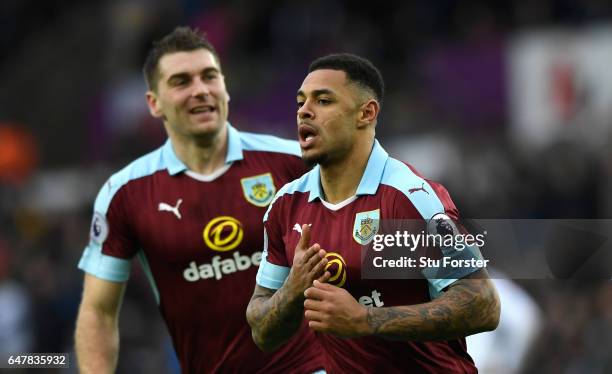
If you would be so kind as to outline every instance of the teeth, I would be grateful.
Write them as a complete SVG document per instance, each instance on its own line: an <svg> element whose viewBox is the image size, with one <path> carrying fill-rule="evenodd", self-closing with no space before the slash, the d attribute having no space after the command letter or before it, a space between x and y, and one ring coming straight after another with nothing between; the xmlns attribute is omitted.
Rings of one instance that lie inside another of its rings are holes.
<svg viewBox="0 0 612 374"><path fill-rule="evenodd" d="M212 108L210 107L196 107L198 108L193 108L191 111L191 113L195 113L210 112L212 111Z"/></svg>
<svg viewBox="0 0 612 374"><path fill-rule="evenodd" d="M305 140L307 141L311 141L309 140L313 139L314 136L313 135L309 135L307 136L306 136Z"/></svg>

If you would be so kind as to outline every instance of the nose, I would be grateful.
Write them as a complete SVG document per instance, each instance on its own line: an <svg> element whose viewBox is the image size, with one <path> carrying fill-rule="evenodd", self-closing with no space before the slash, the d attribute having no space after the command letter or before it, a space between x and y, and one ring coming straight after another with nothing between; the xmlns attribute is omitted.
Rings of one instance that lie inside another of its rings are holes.
<svg viewBox="0 0 612 374"><path fill-rule="evenodd" d="M309 104L309 100L306 100L301 107L298 108L297 113L298 119L310 119L314 118L314 113L311 109Z"/></svg>
<svg viewBox="0 0 612 374"><path fill-rule="evenodd" d="M206 97L210 95L210 90L208 86L200 77L196 77L194 81L192 96L202 98Z"/></svg>

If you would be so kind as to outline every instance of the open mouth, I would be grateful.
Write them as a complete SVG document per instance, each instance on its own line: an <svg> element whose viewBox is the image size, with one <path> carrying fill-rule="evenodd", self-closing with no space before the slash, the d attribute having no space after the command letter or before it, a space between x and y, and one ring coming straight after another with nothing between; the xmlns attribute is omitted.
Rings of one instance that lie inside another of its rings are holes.
<svg viewBox="0 0 612 374"><path fill-rule="evenodd" d="M307 124L302 123L298 127L298 136L300 145L302 148L306 148L312 145L312 143L317 139L318 134L315 128Z"/></svg>
<svg viewBox="0 0 612 374"><path fill-rule="evenodd" d="M189 111L190 114L213 113L212 112L216 111L216 107L211 105L200 105L192 108Z"/></svg>

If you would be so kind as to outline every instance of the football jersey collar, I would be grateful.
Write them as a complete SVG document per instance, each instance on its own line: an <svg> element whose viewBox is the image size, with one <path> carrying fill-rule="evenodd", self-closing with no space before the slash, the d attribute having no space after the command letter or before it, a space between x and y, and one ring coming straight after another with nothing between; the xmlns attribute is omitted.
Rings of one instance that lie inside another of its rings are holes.
<svg viewBox="0 0 612 374"><path fill-rule="evenodd" d="M228 134L228 146L226 158L225 163L228 164L234 161L243 160L243 152L241 137L240 132L236 129L228 122L227 124Z"/></svg>
<svg viewBox="0 0 612 374"><path fill-rule="evenodd" d="M227 121L228 141L228 148L225 163L228 164L234 161L241 160L243 159L242 144L240 132L236 129ZM174 175L184 171L188 170L187 166L177 157L173 149L170 139L167 140L163 147L162 152L163 161L167 168L170 175Z"/></svg>
<svg viewBox="0 0 612 374"><path fill-rule="evenodd" d="M357 189L356 195L373 195L376 193L382 179L385 165L389 156L387 152L382 147L377 140L375 140L373 146L366 168ZM308 189L310 192L308 201L311 202L318 198L322 199L323 194L320 182L320 166L316 165L308 176Z"/></svg>
<svg viewBox="0 0 612 374"><path fill-rule="evenodd" d="M174 175L187 170L186 166L176 155L173 149L170 139L168 138L162 149L162 155L163 161L170 175Z"/></svg>

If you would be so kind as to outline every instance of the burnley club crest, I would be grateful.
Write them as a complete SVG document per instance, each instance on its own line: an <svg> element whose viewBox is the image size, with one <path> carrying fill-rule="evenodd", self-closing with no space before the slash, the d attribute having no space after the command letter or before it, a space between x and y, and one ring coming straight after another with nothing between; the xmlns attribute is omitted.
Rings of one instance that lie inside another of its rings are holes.
<svg viewBox="0 0 612 374"><path fill-rule="evenodd" d="M276 191L272 176L270 173L263 174L241 179L241 184L244 196L249 203L260 207L264 207L269 205L275 195Z"/></svg>
<svg viewBox="0 0 612 374"><path fill-rule="evenodd" d="M374 235L378 232L380 219L380 209L370 211L362 212L356 214L354 223L353 232L353 237L355 241L361 245L366 245L373 239Z"/></svg>

